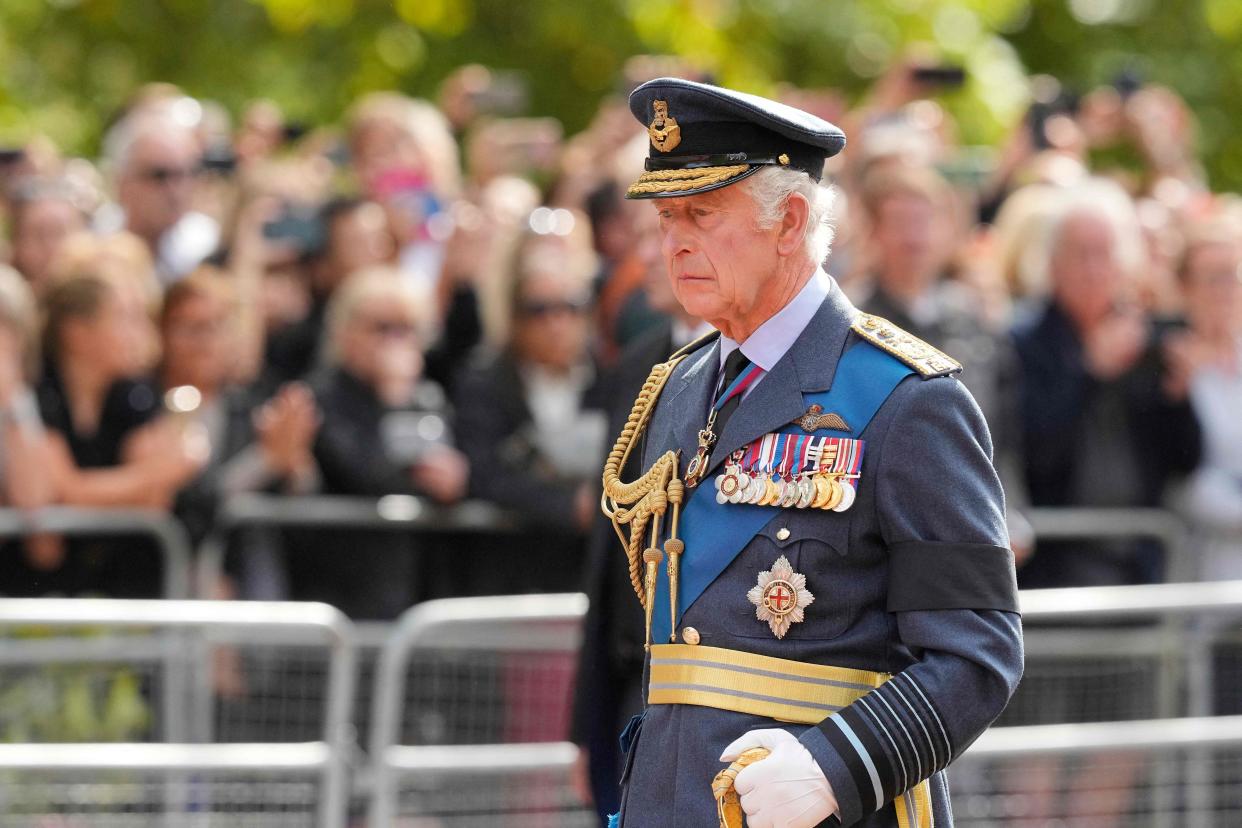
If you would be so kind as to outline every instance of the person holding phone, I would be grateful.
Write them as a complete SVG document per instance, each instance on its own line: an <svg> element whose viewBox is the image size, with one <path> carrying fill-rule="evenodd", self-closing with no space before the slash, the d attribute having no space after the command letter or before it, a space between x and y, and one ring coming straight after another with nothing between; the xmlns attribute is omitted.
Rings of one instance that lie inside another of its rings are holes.
<svg viewBox="0 0 1242 828"><path fill-rule="evenodd" d="M510 332L503 348L481 353L456 384L454 394L458 433L473 470L472 494L522 514L528 527L521 540L522 554L505 556L487 576L499 590L551 592L580 589L583 543L597 503L598 465L603 455L607 417L605 381L589 349L592 312L589 284L594 262L584 236L529 233L520 243L510 272Z"/></svg>
<svg viewBox="0 0 1242 828"><path fill-rule="evenodd" d="M1037 251L1049 293L1030 318L1018 324L1013 337L1021 366L1023 430L1029 492L1033 506L1137 507L1159 505L1166 485L1177 475L1189 472L1198 462L1200 438L1196 418L1183 395L1170 394L1165 382L1166 368L1149 313L1134 300L1136 279L1146 263L1135 212L1128 196L1115 184L1095 179L1063 194ZM1145 544L1060 543L1041 545L1018 575L1025 587L1079 586L1149 582L1161 579L1160 551Z"/></svg>
<svg viewBox="0 0 1242 828"><path fill-rule="evenodd" d="M327 308L328 351L326 368L310 380L323 420L312 450L321 473L323 493L375 497L397 494L422 496L443 506L455 503L466 495L470 469L464 457L455 447L443 391L422 378L423 354L430 337L430 301L391 267L362 270L347 279L334 294ZM296 549L290 560L291 589L295 598L330 602L353 617L392 619L414 600L416 572L413 539L386 533L377 534L360 531L317 531L290 536Z"/></svg>

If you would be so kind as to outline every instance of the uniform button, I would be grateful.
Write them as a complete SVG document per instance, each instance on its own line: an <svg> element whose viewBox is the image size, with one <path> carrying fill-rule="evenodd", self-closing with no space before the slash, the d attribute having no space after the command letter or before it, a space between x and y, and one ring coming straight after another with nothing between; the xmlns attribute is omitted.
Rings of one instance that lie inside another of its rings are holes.
<svg viewBox="0 0 1242 828"><path fill-rule="evenodd" d="M686 644L693 645L697 645L700 641L700 634L694 627L684 627L682 633L683 640Z"/></svg>
<svg viewBox="0 0 1242 828"><path fill-rule="evenodd" d="M778 540L782 541L787 540L790 536L790 532L788 528L782 528L777 531L776 536Z"/></svg>

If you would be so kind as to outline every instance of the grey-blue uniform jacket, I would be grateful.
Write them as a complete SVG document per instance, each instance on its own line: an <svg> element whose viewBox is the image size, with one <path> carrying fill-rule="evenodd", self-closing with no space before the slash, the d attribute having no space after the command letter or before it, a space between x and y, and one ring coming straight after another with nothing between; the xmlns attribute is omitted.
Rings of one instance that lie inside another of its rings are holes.
<svg viewBox="0 0 1242 828"><path fill-rule="evenodd" d="M899 382L861 433L866 445L854 504L847 512L783 509L754 535L716 579L684 610L678 625L678 644L686 627L697 629L701 644L809 663L895 674L891 680L833 715L846 724L791 725L752 715L687 704L649 704L640 724L627 730L629 749L623 779L622 825L629 827L718 825L711 785L724 747L750 729L783 727L798 736L823 770L837 798L841 825L896 826L893 799L929 777L936 828L953 825L943 771L1003 711L1023 672L1022 640L1001 488L993 466L988 428L970 393L955 377L912 374ZM829 390L841 356L852 347L874 347L850 328L858 314L836 284L796 342L746 398L725 426L703 485L709 485L729 453L789 424L807 410L804 394ZM683 359L665 386L647 432L643 468L670 448L692 457L717 384L720 346L712 341ZM782 639L777 639L746 596L760 574L784 554L815 598ZM720 510L751 508L725 503ZM696 553L688 542L686 559Z"/></svg>

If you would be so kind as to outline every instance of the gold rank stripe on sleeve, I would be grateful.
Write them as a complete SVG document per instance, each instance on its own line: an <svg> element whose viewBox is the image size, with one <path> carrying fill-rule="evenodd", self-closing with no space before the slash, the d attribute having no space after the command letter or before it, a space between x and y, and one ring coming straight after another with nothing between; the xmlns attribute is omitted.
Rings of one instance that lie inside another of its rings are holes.
<svg viewBox="0 0 1242 828"><path fill-rule="evenodd" d="M881 317L862 312L851 327L853 331L872 344L895 357L918 372L924 378L947 376L961 371L963 366L959 362L933 346Z"/></svg>

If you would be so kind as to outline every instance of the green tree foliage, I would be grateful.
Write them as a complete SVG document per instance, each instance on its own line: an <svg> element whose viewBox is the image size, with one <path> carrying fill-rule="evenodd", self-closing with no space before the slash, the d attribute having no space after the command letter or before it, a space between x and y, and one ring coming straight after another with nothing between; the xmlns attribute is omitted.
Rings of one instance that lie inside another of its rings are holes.
<svg viewBox="0 0 1242 828"><path fill-rule="evenodd" d="M911 42L936 42L945 59L966 65L971 82L947 99L969 142L995 142L1021 115L1027 102L1022 70L1054 74L1079 90L1109 80L1123 67L1135 66L1148 81L1166 83L1186 97L1201 121L1201 147L1217 187L1242 187L1242 131L1235 126L1242 73L1242 2L1235 0L865 0L272 0L6 0L0 6L0 136L12 140L41 131L75 152L93 152L103 125L134 87L142 81L167 80L236 110L252 97L273 97L293 118L319 124L335 121L358 93L383 87L429 96L448 73L467 61L523 71L531 85L531 112L559 116L571 132L587 124L601 96L615 90L619 71L628 56L646 52L677 53L731 85L762 93L781 81L813 87L838 87L855 97Z"/></svg>

